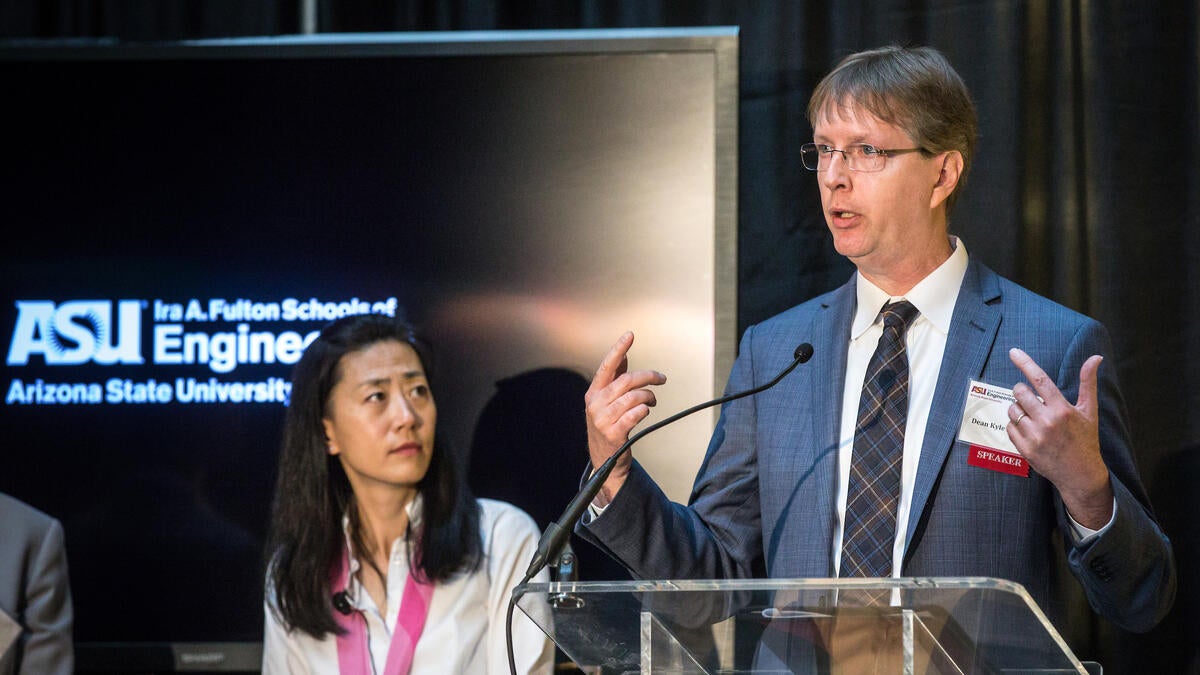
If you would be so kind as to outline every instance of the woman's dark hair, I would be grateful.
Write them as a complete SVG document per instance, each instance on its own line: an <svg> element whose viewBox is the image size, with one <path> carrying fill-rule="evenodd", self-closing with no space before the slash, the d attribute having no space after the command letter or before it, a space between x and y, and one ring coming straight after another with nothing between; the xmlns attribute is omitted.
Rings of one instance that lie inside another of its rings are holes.
<svg viewBox="0 0 1200 675"><path fill-rule="evenodd" d="M305 351L293 370L291 391L286 416L266 552L268 588L274 595L273 610L289 630L300 630L319 639L326 634L341 632L332 614L332 570L344 550L343 515L349 515L355 554L363 558L365 541L359 529L354 494L338 458L328 454L323 424L330 392L340 379L342 357L380 342L395 341L412 346L423 365L431 390L436 393L431 346L408 323L380 313L346 316L327 325ZM482 557L479 510L443 437L435 433L434 451L428 470L418 487L422 500L422 527L419 547L409 547L413 571L431 581L443 581L457 573L477 569Z"/></svg>

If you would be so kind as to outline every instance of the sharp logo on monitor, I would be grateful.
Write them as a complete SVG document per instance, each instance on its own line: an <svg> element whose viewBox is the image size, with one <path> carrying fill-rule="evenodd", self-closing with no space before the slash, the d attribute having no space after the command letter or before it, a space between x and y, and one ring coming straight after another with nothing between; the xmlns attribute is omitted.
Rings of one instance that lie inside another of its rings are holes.
<svg viewBox="0 0 1200 675"><path fill-rule="evenodd" d="M280 376L252 381L233 381L176 376L169 368L201 365L218 374L227 375L242 365L293 365L317 335L319 325L342 316L374 312L395 315L399 305L396 297L372 303L355 298L337 302L288 298L279 302L215 299L180 302L133 300L74 300L58 303L46 300L16 300L18 310L6 361L8 367L53 366L119 366L149 369L139 378L110 378L105 381L48 381L42 378L11 378L4 401L9 405L203 403L286 402L291 385ZM143 356L143 325L145 312L150 311L150 363ZM260 329L279 324L306 323L304 331Z"/></svg>

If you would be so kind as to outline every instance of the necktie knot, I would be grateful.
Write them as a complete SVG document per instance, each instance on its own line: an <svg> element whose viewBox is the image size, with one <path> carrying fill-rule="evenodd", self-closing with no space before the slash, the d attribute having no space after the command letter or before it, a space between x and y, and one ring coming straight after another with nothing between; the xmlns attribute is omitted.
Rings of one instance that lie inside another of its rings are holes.
<svg viewBox="0 0 1200 675"><path fill-rule="evenodd" d="M887 303L882 309L880 313L883 318L885 327L898 328L901 333L903 333L920 312L907 300Z"/></svg>

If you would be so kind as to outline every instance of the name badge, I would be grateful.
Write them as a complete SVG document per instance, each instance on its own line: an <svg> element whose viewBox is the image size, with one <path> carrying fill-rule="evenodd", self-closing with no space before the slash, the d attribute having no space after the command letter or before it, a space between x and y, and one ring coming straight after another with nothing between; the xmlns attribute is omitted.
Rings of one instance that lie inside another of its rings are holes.
<svg viewBox="0 0 1200 675"><path fill-rule="evenodd" d="M1028 477L1029 467L1026 461L1010 440L1006 432L1010 420L1007 413L1008 409L1015 400L1012 390L976 381L970 380L958 439L970 445L968 464L974 466L1020 476Z"/></svg>

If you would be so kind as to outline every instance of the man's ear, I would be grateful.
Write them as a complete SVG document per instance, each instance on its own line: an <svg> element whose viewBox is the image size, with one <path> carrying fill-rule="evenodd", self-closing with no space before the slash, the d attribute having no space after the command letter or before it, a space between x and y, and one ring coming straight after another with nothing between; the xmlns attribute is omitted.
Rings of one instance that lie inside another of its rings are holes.
<svg viewBox="0 0 1200 675"><path fill-rule="evenodd" d="M964 163L962 155L959 151L952 150L944 153L942 157L940 169L931 196L930 209L935 208L944 203L956 188L961 177Z"/></svg>

